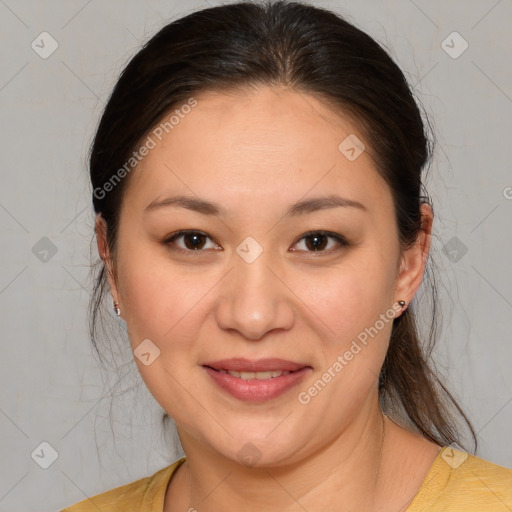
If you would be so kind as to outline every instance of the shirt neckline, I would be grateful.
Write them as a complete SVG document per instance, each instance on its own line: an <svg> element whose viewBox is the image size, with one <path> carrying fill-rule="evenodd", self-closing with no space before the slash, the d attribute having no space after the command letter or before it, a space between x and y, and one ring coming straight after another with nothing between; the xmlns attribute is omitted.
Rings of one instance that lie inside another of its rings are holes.
<svg viewBox="0 0 512 512"><path fill-rule="evenodd" d="M424 510L426 506L430 504L439 494L440 490L444 487L448 480L450 475L450 467L443 456L446 450L449 449L456 450L449 446L442 446L439 451L424 479L420 487L405 512L414 512L421 504L421 510Z"/></svg>
<svg viewBox="0 0 512 512"><path fill-rule="evenodd" d="M440 486L441 488L449 477L448 465L443 458L443 454L450 447L442 446L439 451L417 492L405 512L413 512L421 499L422 508L438 495ZM185 455L161 471L164 484L158 487L158 490L148 504L154 507L156 505L161 508L157 510L163 510L165 495L172 479L178 468L187 460ZM156 509L148 508L148 511ZM431 485L434 481L436 485Z"/></svg>

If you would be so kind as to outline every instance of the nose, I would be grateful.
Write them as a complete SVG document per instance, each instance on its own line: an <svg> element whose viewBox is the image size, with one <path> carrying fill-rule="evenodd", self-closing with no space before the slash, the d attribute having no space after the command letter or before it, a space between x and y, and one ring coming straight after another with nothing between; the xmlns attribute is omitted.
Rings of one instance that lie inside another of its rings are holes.
<svg viewBox="0 0 512 512"><path fill-rule="evenodd" d="M293 292L282 282L286 282L278 265L272 263L264 252L250 264L234 253L233 268L223 281L222 288L219 293L216 309L216 317L219 327L224 330L238 333L243 338L254 341L260 340L272 331L289 330L293 325L295 318L293 303Z"/></svg>

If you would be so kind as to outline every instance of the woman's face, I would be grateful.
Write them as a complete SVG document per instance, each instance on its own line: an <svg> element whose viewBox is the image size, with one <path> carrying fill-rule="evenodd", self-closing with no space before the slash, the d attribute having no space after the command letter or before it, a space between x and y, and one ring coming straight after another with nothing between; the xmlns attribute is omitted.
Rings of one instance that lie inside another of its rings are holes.
<svg viewBox="0 0 512 512"><path fill-rule="evenodd" d="M153 396L176 423L184 445L189 441L236 461L242 460L271 465L295 462L335 440L348 425L375 405L379 372L386 352L397 300L411 300L413 282L401 257L391 192L366 152L354 145L354 135L363 140L361 132L314 97L285 89L263 89L234 94L208 92L195 97L197 104L170 129L152 132L153 147L133 172L123 198L116 256L117 283L110 282L113 294L120 305L140 373ZM218 370L251 370L250 362L277 358L286 362L263 362L260 371L296 370L292 373L248 375L227 374ZM188 208L167 199L181 195L191 200ZM204 201L216 206L199 205Z"/></svg>

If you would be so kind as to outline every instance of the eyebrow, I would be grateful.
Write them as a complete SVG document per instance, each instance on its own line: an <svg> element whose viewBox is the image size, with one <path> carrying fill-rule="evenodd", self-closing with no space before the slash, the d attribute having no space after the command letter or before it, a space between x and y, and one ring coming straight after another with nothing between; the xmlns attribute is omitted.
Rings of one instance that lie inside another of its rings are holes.
<svg viewBox="0 0 512 512"><path fill-rule="evenodd" d="M162 208L169 207L182 207L205 215L224 216L225 212L222 207L212 202L196 197L181 195L176 195L153 201L145 208L145 212L152 211ZM333 194L330 195L302 200L295 203L290 206L284 216L295 216L302 215L325 209L337 207L353 207L367 212L367 208L362 204L356 201Z"/></svg>

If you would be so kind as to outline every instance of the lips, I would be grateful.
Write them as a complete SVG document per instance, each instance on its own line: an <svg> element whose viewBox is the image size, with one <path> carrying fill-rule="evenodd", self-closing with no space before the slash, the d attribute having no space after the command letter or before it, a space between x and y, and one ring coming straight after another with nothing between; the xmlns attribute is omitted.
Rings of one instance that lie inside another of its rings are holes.
<svg viewBox="0 0 512 512"><path fill-rule="evenodd" d="M250 360L243 358L234 358L216 361L203 363L202 366L211 368L218 371L223 370L227 371L250 372L286 371L293 372L309 366L308 365L282 359L276 358L268 358L257 360Z"/></svg>
<svg viewBox="0 0 512 512"><path fill-rule="evenodd" d="M260 403L277 398L298 385L312 372L311 366L276 358L262 359L255 361L240 358L230 359L205 363L201 365L217 386L225 392L238 399L247 402Z"/></svg>

